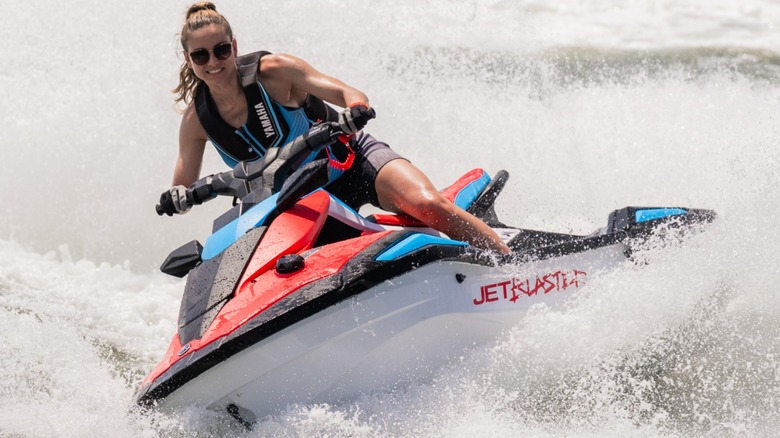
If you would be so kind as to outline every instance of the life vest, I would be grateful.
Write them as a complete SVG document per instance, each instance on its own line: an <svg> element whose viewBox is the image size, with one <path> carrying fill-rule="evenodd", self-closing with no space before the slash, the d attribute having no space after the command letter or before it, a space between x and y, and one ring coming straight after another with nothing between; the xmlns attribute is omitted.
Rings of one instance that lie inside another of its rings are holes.
<svg viewBox="0 0 780 438"><path fill-rule="evenodd" d="M259 65L262 57L271 53L264 50L244 55L236 58L239 80L247 102L247 122L237 129L225 122L219 114L208 87L204 84L198 87L194 100L197 115L209 138L227 165L233 167L238 161L251 161L262 157L269 148L286 144L305 132L317 121L338 121L338 112L318 98L309 95L301 108L288 108L270 98L258 79Z"/></svg>

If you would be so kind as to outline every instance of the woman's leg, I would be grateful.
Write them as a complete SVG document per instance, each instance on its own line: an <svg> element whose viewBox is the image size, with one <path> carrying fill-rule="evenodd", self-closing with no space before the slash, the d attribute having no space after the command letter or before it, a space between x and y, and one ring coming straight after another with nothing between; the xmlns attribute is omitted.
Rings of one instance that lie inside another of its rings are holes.
<svg viewBox="0 0 780 438"><path fill-rule="evenodd" d="M375 185L381 207L386 210L409 215L421 221L430 227L447 235L453 239L465 241L477 247L507 254L511 252L509 248L492 229L479 219L450 202L439 193L424 173L404 159L395 159L382 166L376 178Z"/></svg>

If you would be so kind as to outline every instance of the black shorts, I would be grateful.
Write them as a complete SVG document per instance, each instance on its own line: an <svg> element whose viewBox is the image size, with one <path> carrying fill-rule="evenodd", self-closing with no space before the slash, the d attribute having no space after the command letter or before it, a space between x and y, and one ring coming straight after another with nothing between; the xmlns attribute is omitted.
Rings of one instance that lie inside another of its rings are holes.
<svg viewBox="0 0 780 438"><path fill-rule="evenodd" d="M386 143L379 141L369 134L361 132L356 136L355 147L355 160L351 168L335 181L328 185L328 191L343 201L352 208L356 210L367 203L380 208L378 197L375 185L376 177L383 166L392 160L404 158L389 147Z"/></svg>

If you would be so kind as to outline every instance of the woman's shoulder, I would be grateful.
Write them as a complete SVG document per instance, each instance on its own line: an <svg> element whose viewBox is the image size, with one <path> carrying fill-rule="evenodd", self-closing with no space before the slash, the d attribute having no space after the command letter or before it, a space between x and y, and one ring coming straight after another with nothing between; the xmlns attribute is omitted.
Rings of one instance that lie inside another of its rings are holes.
<svg viewBox="0 0 780 438"><path fill-rule="evenodd" d="M206 134L198 115L195 102L190 102L183 111L180 129L182 134L186 134L188 136L198 138L206 138Z"/></svg>
<svg viewBox="0 0 780 438"><path fill-rule="evenodd" d="M187 105L182 112L182 123L192 121L193 119L197 120L197 115L196 104L194 101L190 101Z"/></svg>
<svg viewBox="0 0 780 438"><path fill-rule="evenodd" d="M295 56L285 53L270 53L264 56L263 56L259 66L259 70L261 74L265 74L272 75L278 73L283 74L292 70L299 70L305 67L306 65L305 61Z"/></svg>

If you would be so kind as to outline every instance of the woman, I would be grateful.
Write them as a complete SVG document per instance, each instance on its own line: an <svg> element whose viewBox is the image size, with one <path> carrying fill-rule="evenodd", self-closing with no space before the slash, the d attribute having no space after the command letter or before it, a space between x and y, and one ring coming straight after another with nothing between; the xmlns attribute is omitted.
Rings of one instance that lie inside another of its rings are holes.
<svg viewBox="0 0 780 438"><path fill-rule="evenodd" d="M168 215L187 212L185 188L199 178L206 141L211 141L229 166L241 161L260 158L268 147L283 145L306 132L315 120L338 121L342 131L355 135L352 145L356 153L354 164L338 179L328 186L329 191L355 208L370 203L385 210L409 215L454 239L465 241L477 247L503 253L511 252L496 233L483 222L441 196L423 173L384 144L361 130L374 114L364 93L316 70L303 60L290 55L259 52L237 58L237 44L229 24L211 2L200 2L189 7L181 34L185 60L180 73L180 84L174 91L178 100L186 104L179 132L179 154L174 171L172 188L162 194L160 204ZM323 101L345 108L339 115Z"/></svg>

